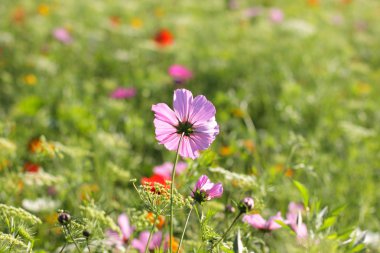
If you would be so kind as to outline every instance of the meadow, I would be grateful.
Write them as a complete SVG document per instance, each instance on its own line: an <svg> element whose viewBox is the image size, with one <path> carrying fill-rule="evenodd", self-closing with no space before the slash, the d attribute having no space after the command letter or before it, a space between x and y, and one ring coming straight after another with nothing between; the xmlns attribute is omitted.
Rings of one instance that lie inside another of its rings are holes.
<svg viewBox="0 0 380 253"><path fill-rule="evenodd" d="M188 0L82 1L1 0L0 8L0 252L138 252L223 252L227 253L302 252L380 252L380 1L374 0Z"/></svg>

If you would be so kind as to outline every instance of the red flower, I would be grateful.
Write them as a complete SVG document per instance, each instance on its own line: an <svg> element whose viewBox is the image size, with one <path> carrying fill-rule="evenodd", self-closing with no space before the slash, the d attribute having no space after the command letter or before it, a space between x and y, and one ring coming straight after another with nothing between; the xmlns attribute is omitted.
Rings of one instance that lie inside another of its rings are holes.
<svg viewBox="0 0 380 253"><path fill-rule="evenodd" d="M166 29L162 29L155 35L154 39L157 44L161 46L168 46L172 44L173 44L174 40L172 33L168 30Z"/></svg>
<svg viewBox="0 0 380 253"><path fill-rule="evenodd" d="M32 162L26 162L24 165L24 171L26 172L33 173L37 173L39 171L40 167L38 164L30 163Z"/></svg>
<svg viewBox="0 0 380 253"><path fill-rule="evenodd" d="M145 177L141 179L141 184L143 185L147 185L151 187L151 191L154 192L156 192L155 187L154 188L155 183L161 184L163 187L168 188L170 187L168 186L170 185L166 184L166 178L160 175L154 174L154 175L148 178Z"/></svg>

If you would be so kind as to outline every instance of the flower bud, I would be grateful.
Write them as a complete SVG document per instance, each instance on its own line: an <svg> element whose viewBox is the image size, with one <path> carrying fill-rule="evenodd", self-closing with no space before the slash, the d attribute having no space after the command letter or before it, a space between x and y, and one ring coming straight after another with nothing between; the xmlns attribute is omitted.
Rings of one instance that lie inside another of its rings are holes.
<svg viewBox="0 0 380 253"><path fill-rule="evenodd" d="M228 213L235 213L236 210L234 209L236 208L231 205L226 205L225 208L225 212Z"/></svg>
<svg viewBox="0 0 380 253"><path fill-rule="evenodd" d="M246 213L250 211L254 208L254 201L251 197L247 197L243 199L239 204L239 206L238 206L241 213Z"/></svg>
<svg viewBox="0 0 380 253"><path fill-rule="evenodd" d="M70 223L71 219L71 218L70 214L69 214L65 212L61 212L58 216L58 220L61 225L66 225Z"/></svg>
<svg viewBox="0 0 380 253"><path fill-rule="evenodd" d="M82 233L84 237L89 238L91 234L90 233L89 231L85 230L84 229Z"/></svg>

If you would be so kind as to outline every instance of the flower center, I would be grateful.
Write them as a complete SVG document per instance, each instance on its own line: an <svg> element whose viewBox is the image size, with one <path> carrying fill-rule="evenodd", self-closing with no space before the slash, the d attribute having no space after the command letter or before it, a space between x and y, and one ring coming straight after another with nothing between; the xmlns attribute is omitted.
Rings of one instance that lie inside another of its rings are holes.
<svg viewBox="0 0 380 253"><path fill-rule="evenodd" d="M186 121L187 122L179 122L178 126L176 127L178 135L179 134L185 133L183 134L186 136L190 136L194 131L192 127L194 125L192 124L191 123Z"/></svg>

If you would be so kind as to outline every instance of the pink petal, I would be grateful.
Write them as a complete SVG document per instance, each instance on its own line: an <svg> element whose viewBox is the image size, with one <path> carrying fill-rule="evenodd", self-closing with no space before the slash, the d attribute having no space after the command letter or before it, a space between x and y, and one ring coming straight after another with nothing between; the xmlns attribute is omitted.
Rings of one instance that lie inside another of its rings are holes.
<svg viewBox="0 0 380 253"><path fill-rule="evenodd" d="M218 198L222 196L223 192L223 187L221 183L216 183L218 184L213 185L213 187L205 192L207 193L209 199Z"/></svg>
<svg viewBox="0 0 380 253"><path fill-rule="evenodd" d="M205 96L201 95L194 97L189 116L189 122L193 123L193 124L200 121L207 121L214 117L216 113L216 110L214 106L211 102L207 100Z"/></svg>
<svg viewBox="0 0 380 253"><path fill-rule="evenodd" d="M129 220L126 214L122 213L118 218L118 223L124 238L122 239L129 239L131 234L132 234L133 230L133 229L130 225Z"/></svg>
<svg viewBox="0 0 380 253"><path fill-rule="evenodd" d="M255 228L260 229L265 229L266 227L266 223L267 223L265 219L259 214L255 214L251 215L245 215L243 218L243 222L245 222L249 224Z"/></svg>
<svg viewBox="0 0 380 253"><path fill-rule="evenodd" d="M155 118L158 120L165 122L174 126L178 125L178 120L176 116L176 115L172 109L170 109L168 105L164 103L158 103L160 104L152 105L152 110L155 114Z"/></svg>
<svg viewBox="0 0 380 253"><path fill-rule="evenodd" d="M185 122L188 120L190 109L192 105L193 100L193 96L191 92L185 89L178 89L174 91L173 104L175 114L177 117L181 122Z"/></svg>
<svg viewBox="0 0 380 253"><path fill-rule="evenodd" d="M282 226L278 223L275 221L280 221L284 222L283 217L282 219L281 214L279 211L276 215L269 218L267 225L268 230L275 230L281 228Z"/></svg>
<svg viewBox="0 0 380 253"><path fill-rule="evenodd" d="M169 150L173 151L177 150L179 141L180 139L180 135L176 133L166 136L166 138L162 140L160 140L157 138L160 142L160 144L164 144L165 147Z"/></svg>

